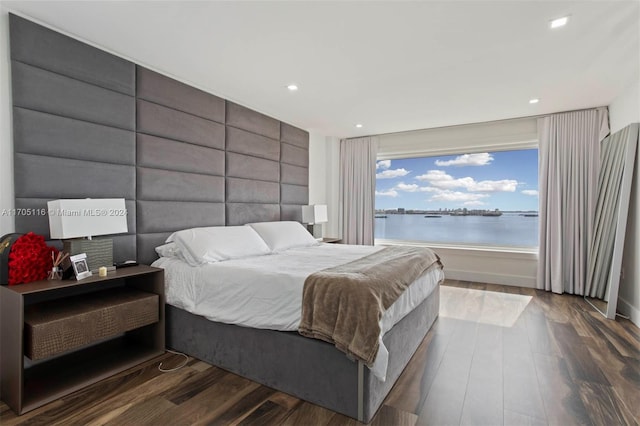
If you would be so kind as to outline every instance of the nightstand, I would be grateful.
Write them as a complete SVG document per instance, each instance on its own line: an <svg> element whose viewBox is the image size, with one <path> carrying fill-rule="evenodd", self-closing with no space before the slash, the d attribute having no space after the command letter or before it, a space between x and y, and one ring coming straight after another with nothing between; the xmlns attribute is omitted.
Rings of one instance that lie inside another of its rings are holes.
<svg viewBox="0 0 640 426"><path fill-rule="evenodd" d="M12 286L0 286L0 342L2 349L0 359L2 399L19 415L165 353L164 273L162 269L142 265L115 270L106 277L93 276L82 280L42 281Z"/></svg>
<svg viewBox="0 0 640 426"><path fill-rule="evenodd" d="M327 237L323 238L319 241L326 243L339 243L343 240L340 238L330 237Z"/></svg>

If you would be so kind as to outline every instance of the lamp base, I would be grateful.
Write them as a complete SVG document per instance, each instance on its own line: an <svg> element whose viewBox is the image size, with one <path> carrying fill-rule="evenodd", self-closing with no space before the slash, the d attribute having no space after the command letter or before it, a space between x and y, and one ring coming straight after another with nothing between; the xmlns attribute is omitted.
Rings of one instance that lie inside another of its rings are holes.
<svg viewBox="0 0 640 426"><path fill-rule="evenodd" d="M321 239L322 237L322 224L308 224L307 227L308 232L315 238L317 239Z"/></svg>
<svg viewBox="0 0 640 426"><path fill-rule="evenodd" d="M96 271L103 266L113 266L113 240L109 238L99 238L90 240L86 239L73 239L64 241L64 251L72 255L83 253L86 253L87 257L87 262L88 268L92 271Z"/></svg>

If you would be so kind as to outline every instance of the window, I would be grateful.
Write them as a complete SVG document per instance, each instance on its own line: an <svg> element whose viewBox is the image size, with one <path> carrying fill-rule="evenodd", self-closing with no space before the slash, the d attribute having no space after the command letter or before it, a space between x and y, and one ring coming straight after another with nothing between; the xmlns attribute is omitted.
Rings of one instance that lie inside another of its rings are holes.
<svg viewBox="0 0 640 426"><path fill-rule="evenodd" d="M434 243L524 247L538 246L538 149L523 149L518 150L476 153L460 155L383 160L377 161L375 239L424 241Z"/></svg>

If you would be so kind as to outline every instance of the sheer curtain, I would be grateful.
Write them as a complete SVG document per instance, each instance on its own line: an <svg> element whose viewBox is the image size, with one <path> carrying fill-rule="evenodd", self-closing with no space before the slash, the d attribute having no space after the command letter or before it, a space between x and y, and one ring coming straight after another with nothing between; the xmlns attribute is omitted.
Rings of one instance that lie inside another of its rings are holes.
<svg viewBox="0 0 640 426"><path fill-rule="evenodd" d="M598 172L600 165L600 143L609 133L607 108L578 111L551 115L538 119L539 153L540 237L537 288L558 293L584 294L587 270L587 259L594 228L594 216L598 186Z"/></svg>
<svg viewBox="0 0 640 426"><path fill-rule="evenodd" d="M362 138L340 140L340 221L342 229L342 239L345 244L374 245L374 214L377 143L377 137L366 137Z"/></svg>

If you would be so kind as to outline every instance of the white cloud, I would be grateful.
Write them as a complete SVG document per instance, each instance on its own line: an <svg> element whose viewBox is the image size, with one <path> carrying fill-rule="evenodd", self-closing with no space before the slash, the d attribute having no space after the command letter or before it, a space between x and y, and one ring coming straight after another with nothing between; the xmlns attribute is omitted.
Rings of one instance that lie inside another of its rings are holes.
<svg viewBox="0 0 640 426"><path fill-rule="evenodd" d="M482 192L515 192L517 188L518 182L515 180L502 180L494 181L489 180L485 181L481 181L474 184L467 188L469 191Z"/></svg>
<svg viewBox="0 0 640 426"><path fill-rule="evenodd" d="M405 168L402 168L398 169L388 169L376 174L376 178L379 179L388 179L406 176L406 175L410 173L411 172L404 169Z"/></svg>
<svg viewBox="0 0 640 426"><path fill-rule="evenodd" d="M376 163L376 169L389 169L391 165L391 160L381 160Z"/></svg>
<svg viewBox="0 0 640 426"><path fill-rule="evenodd" d="M398 192L393 189L389 189L391 190L381 191L375 191L375 195L378 196L398 197Z"/></svg>
<svg viewBox="0 0 640 426"><path fill-rule="evenodd" d="M444 190L431 197L430 201L460 202L478 201L489 196L488 194L469 193L465 193L457 191Z"/></svg>
<svg viewBox="0 0 640 426"><path fill-rule="evenodd" d="M404 182L400 182L402 183L397 184L395 188L402 191L407 192L418 192L420 187L416 184L405 184Z"/></svg>
<svg viewBox="0 0 640 426"><path fill-rule="evenodd" d="M420 175L414 178L421 181L428 181L431 183L435 181L449 181L453 180L453 177L449 175L445 172L441 170L429 170L426 174Z"/></svg>
<svg viewBox="0 0 640 426"><path fill-rule="evenodd" d="M488 204L481 201L467 201L463 203L463 204L467 206L482 206Z"/></svg>
<svg viewBox="0 0 640 426"><path fill-rule="evenodd" d="M441 160L436 160L435 163L436 165L441 167L452 166L482 166L490 164L494 158L488 153L479 153L477 154L466 154L459 156L452 160L443 161Z"/></svg>
<svg viewBox="0 0 640 426"><path fill-rule="evenodd" d="M432 186L444 189L450 189L463 188L473 192L513 192L517 189L518 181L509 179L494 181L488 180L477 182L471 177L466 177L457 179L441 170L429 170L427 173L416 177L417 180L424 181L428 181Z"/></svg>
<svg viewBox="0 0 640 426"><path fill-rule="evenodd" d="M538 196L538 191L536 190L524 190L520 192L523 193L521 194L532 196Z"/></svg>
<svg viewBox="0 0 640 426"><path fill-rule="evenodd" d="M403 182L401 182L395 186L394 189L405 192L433 192L437 191L437 188L431 187L422 187L416 184L406 184Z"/></svg>

